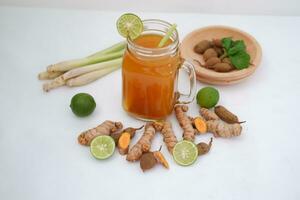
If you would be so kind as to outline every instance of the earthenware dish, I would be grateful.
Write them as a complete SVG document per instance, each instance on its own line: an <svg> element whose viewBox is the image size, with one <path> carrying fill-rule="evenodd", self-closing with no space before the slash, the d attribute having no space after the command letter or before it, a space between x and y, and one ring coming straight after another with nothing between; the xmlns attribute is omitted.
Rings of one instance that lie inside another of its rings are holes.
<svg viewBox="0 0 300 200"><path fill-rule="evenodd" d="M190 61L194 64L196 73L197 75L197 79L201 82L217 85L227 85L237 83L243 80L255 72L260 63L262 55L261 47L254 37L245 32L235 28L224 26L208 26L196 30L188 34L182 41L180 50L183 58ZM224 38L225 37L231 37L235 40L242 40L246 43L247 51L251 58L251 64L248 68L241 70L236 70L229 72L224 73L216 72L212 70L200 66L199 62L204 64L204 61L202 55L195 53L193 49L196 44L202 40L208 40Z"/></svg>

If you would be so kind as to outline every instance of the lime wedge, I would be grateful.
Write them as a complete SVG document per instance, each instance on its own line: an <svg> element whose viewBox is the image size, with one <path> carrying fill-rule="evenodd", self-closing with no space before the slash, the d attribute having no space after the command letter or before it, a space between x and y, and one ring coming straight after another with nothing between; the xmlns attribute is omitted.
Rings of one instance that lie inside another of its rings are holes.
<svg viewBox="0 0 300 200"><path fill-rule="evenodd" d="M143 23L141 19L136 15L131 13L125 13L127 14L123 14L117 21L117 29L120 34L121 35L126 38L129 37L132 39L134 39L136 38L142 33L143 29Z"/></svg>
<svg viewBox="0 0 300 200"><path fill-rule="evenodd" d="M195 144L189 141L185 140L178 142L175 146L173 150L173 157L177 164L178 163L180 165L187 166L193 164L196 160L198 156L198 150Z"/></svg>
<svg viewBox="0 0 300 200"><path fill-rule="evenodd" d="M115 143L112 137L104 135L100 135L102 136L97 136L97 137L93 139L90 145L90 149L91 153L95 158L100 159L106 159L110 157L113 153L115 149Z"/></svg>

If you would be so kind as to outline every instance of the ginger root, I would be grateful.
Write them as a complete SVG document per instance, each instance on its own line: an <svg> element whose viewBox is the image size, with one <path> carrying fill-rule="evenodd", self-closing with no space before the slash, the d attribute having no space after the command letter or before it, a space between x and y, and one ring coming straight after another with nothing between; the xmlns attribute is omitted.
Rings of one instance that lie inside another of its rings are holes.
<svg viewBox="0 0 300 200"><path fill-rule="evenodd" d="M214 133L212 134L216 137L223 137L227 138L235 136L239 136L241 133L242 129L241 125L236 123L234 124L226 124L228 123L221 121L223 120L210 120L206 122L208 131L209 132Z"/></svg>
<svg viewBox="0 0 300 200"><path fill-rule="evenodd" d="M173 154L173 149L176 144L178 141L176 137L172 128L172 126L171 122L167 121L163 121L165 122L154 122L154 126L157 131L160 131L163 137L163 140L165 143L169 152L172 154Z"/></svg>
<svg viewBox="0 0 300 200"><path fill-rule="evenodd" d="M101 124L96 127L83 132L78 136L78 142L83 145L89 146L91 142L96 136L103 135L109 135L112 133L116 132L121 129L122 129L123 126L121 122L115 122L107 120Z"/></svg>
<svg viewBox="0 0 300 200"><path fill-rule="evenodd" d="M151 143L155 135L156 131L154 127L152 122L148 122L145 127L145 130L142 136L139 140L129 151L126 158L127 160L132 162L140 159L143 153L145 152L149 152L151 147Z"/></svg>
<svg viewBox="0 0 300 200"><path fill-rule="evenodd" d="M205 108L200 108L199 113L200 111L201 116L206 120L216 120L220 119L214 112L209 110Z"/></svg>
<svg viewBox="0 0 300 200"><path fill-rule="evenodd" d="M186 140L191 141L193 142L195 138L195 131L192 125L190 118L184 113L188 111L188 107L185 105L178 105L173 109L175 109L175 113L177 120L179 123L179 124L183 130L183 138Z"/></svg>

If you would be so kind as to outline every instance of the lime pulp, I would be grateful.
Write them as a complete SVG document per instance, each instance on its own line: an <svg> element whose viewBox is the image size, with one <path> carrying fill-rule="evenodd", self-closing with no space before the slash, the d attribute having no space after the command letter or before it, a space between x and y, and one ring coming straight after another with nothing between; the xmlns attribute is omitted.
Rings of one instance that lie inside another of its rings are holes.
<svg viewBox="0 0 300 200"><path fill-rule="evenodd" d="M126 38L130 37L132 40L136 38L142 33L143 29L143 23L141 19L136 15L131 13L124 13L117 21L117 29L121 36L125 37Z"/></svg>
<svg viewBox="0 0 300 200"><path fill-rule="evenodd" d="M105 135L100 135L102 136L97 136L97 137L93 139L90 145L90 149L91 153L95 158L103 160L109 158L114 153L115 147L115 143L112 137Z"/></svg>
<svg viewBox="0 0 300 200"><path fill-rule="evenodd" d="M182 141L177 143L174 148L173 151L173 157L176 163L183 166L187 166L193 164L196 160L198 156L198 150L195 144L192 142L185 140Z"/></svg>

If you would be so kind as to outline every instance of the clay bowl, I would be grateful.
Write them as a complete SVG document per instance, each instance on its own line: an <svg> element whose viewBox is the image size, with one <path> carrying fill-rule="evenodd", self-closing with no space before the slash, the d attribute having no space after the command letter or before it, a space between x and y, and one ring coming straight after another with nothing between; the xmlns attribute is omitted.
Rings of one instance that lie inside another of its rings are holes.
<svg viewBox="0 0 300 200"><path fill-rule="evenodd" d="M238 83L252 74L253 74L260 63L262 55L262 51L260 46L256 39L247 33L242 31L235 28L224 26L210 26L198 29L188 34L183 40L180 47L182 57L187 60L192 62L194 64L197 77L198 80L202 82L217 85L228 85ZM223 38L225 37L231 37L235 40L242 40L246 43L247 51L251 58L252 65L245 69L241 70L234 70L230 72L222 73L211 70L200 66L199 62L205 64L202 55L195 53L193 49L196 44L202 40L211 40L217 38Z"/></svg>

